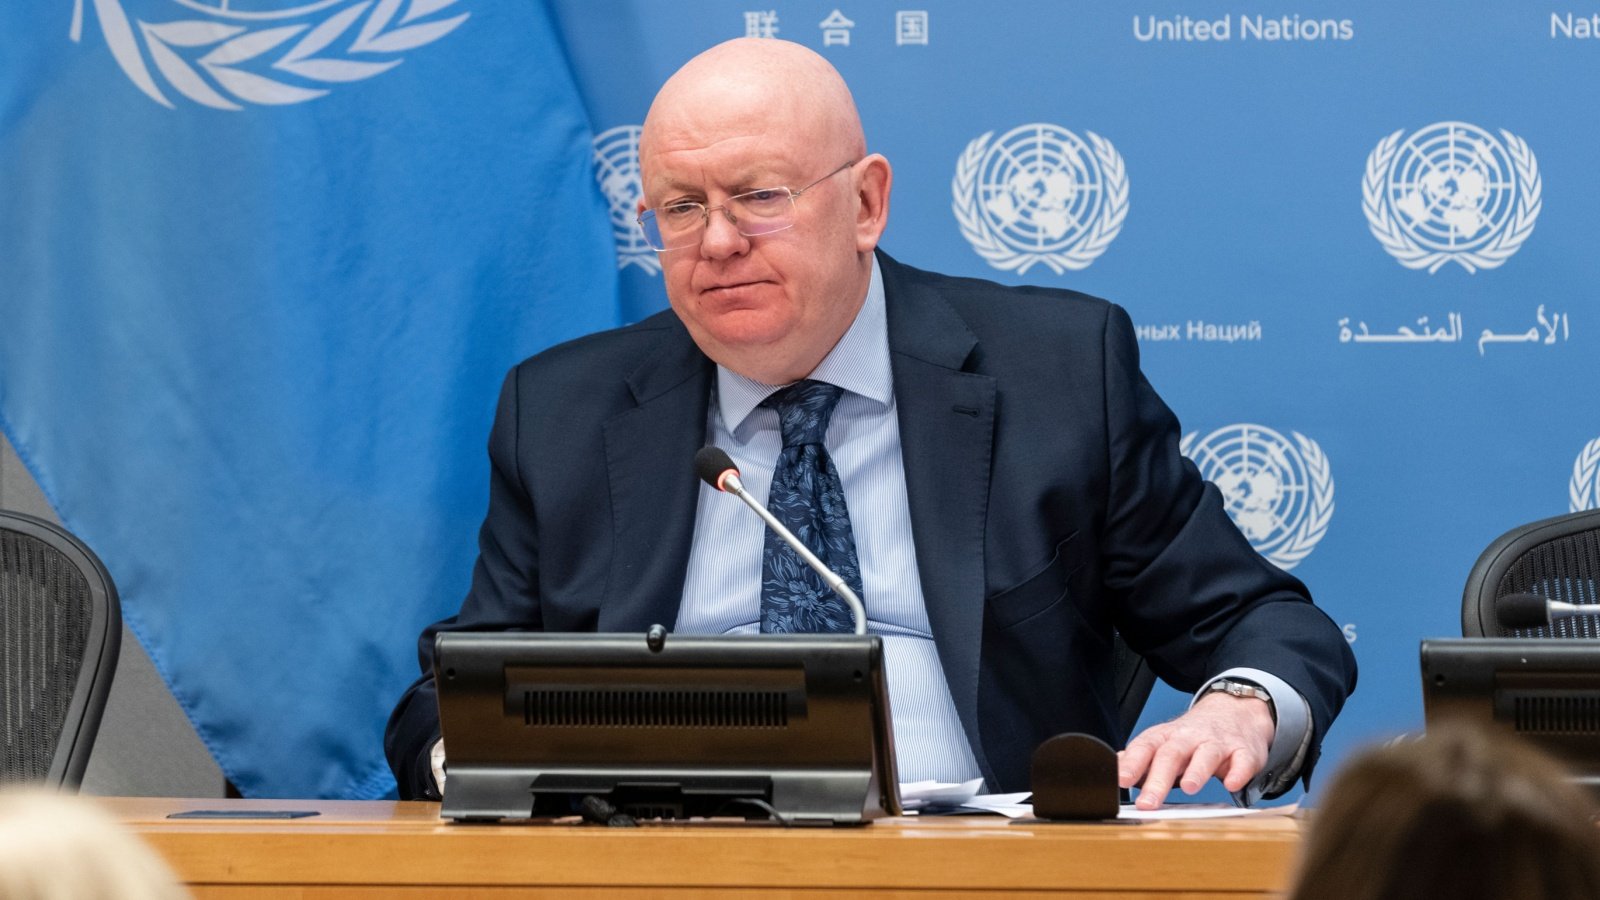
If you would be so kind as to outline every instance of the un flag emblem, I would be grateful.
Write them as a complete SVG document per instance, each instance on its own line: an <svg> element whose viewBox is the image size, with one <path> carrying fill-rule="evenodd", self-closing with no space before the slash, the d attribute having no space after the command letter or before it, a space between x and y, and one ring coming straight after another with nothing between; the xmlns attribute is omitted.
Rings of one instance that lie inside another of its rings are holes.
<svg viewBox="0 0 1600 900"><path fill-rule="evenodd" d="M1586 444L1575 460L1569 485L1570 511L1576 512L1600 508L1600 436Z"/></svg>
<svg viewBox="0 0 1600 900"><path fill-rule="evenodd" d="M607 202L617 248L617 264L619 270L633 263L652 275L661 271L659 257L646 242L636 220L638 203L643 195L638 156L638 143L642 127L637 125L625 125L612 128L598 134L593 141L595 177Z"/></svg>
<svg viewBox="0 0 1600 900"><path fill-rule="evenodd" d="M1110 142L1089 131L1086 140L1054 124L1036 123L1017 127L991 142L991 131L970 142L959 161L952 184L953 212L965 239L994 268L1022 273L1038 263L1057 273L1085 268L1101 255L1120 231L1128 209L1128 181L1124 162Z"/></svg>
<svg viewBox="0 0 1600 900"><path fill-rule="evenodd" d="M1325 535L1334 510L1334 485L1327 458L1315 441L1295 431L1292 441L1273 429L1253 424L1235 424L1218 429L1199 439L1197 432L1183 436L1179 450L1196 464L1204 478L1214 483L1223 494L1228 514L1255 550L1286 571L1305 559Z"/></svg>
<svg viewBox="0 0 1600 900"><path fill-rule="evenodd" d="M70 40L80 42L86 5L92 8L113 58L136 87L153 100L172 109L176 98L216 109L238 111L250 105L287 105L323 97L336 85L368 79L401 64L404 53L438 40L456 29L470 14L451 8L460 0L74 0Z"/></svg>
<svg viewBox="0 0 1600 900"><path fill-rule="evenodd" d="M1542 187L1535 158L1525 141L1502 129L1498 138L1478 126L1462 122L1443 122L1427 126L1402 139L1403 129L1381 140L1368 157L1363 185L1363 209L1373 235L1404 267L1434 272L1451 261L1471 272L1501 266L1530 235L1542 205Z"/></svg>

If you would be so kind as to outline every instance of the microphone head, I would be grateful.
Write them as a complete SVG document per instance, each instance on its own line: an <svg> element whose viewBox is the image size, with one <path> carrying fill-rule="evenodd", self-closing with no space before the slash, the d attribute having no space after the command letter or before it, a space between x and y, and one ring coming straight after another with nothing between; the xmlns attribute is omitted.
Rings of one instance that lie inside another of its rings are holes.
<svg viewBox="0 0 1600 900"><path fill-rule="evenodd" d="M1527 593L1516 593L1499 598L1496 602L1496 613L1501 626L1508 629L1518 629L1544 627L1550 625L1550 612L1547 598Z"/></svg>
<svg viewBox="0 0 1600 900"><path fill-rule="evenodd" d="M719 447L709 445L702 448L696 453L694 461L696 473L704 482L718 490L723 490L722 477L731 470L737 475L737 468L727 453Z"/></svg>

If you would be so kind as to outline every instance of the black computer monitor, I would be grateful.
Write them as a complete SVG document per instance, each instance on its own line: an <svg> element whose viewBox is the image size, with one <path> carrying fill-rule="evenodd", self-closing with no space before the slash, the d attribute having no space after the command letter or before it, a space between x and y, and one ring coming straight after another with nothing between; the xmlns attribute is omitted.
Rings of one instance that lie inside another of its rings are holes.
<svg viewBox="0 0 1600 900"><path fill-rule="evenodd" d="M768 817L795 824L853 824L900 812L881 639L872 635L782 635L687 636L654 634L444 633L437 638L435 672L448 768L441 815L456 820L541 819L574 815L585 797L596 797L637 818Z"/></svg>
<svg viewBox="0 0 1600 900"><path fill-rule="evenodd" d="M1502 639L1468 638L1424 640L1420 647L1425 719L1430 725L1448 719L1466 719L1508 729L1567 762L1576 780L1600 789L1600 639Z"/></svg>

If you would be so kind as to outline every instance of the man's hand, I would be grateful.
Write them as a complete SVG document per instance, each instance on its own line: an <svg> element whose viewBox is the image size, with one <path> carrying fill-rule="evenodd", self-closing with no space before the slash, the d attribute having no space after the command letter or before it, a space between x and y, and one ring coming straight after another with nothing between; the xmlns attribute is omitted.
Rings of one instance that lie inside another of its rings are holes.
<svg viewBox="0 0 1600 900"><path fill-rule="evenodd" d="M1118 755L1119 785L1124 788L1142 785L1135 805L1142 811L1159 808L1175 783L1187 794L1195 794L1213 774L1220 778L1229 792L1241 790L1265 766L1275 727L1268 705L1260 699L1234 696L1218 692L1205 695L1177 719L1151 727L1134 738Z"/></svg>

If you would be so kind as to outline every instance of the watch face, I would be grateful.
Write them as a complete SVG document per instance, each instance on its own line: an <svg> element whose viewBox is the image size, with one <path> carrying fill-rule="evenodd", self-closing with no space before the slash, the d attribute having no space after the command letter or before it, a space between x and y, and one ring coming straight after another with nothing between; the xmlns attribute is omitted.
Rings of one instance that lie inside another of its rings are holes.
<svg viewBox="0 0 1600 900"><path fill-rule="evenodd" d="M1212 683L1211 691L1221 691L1237 697L1251 697L1261 699L1270 703L1270 695L1265 689L1253 684L1227 680L1223 680Z"/></svg>
<svg viewBox="0 0 1600 900"><path fill-rule="evenodd" d="M1259 699L1265 703L1275 726L1278 720L1277 710L1270 693L1263 687L1252 683L1221 679L1210 684L1207 692L1224 692L1237 697Z"/></svg>

